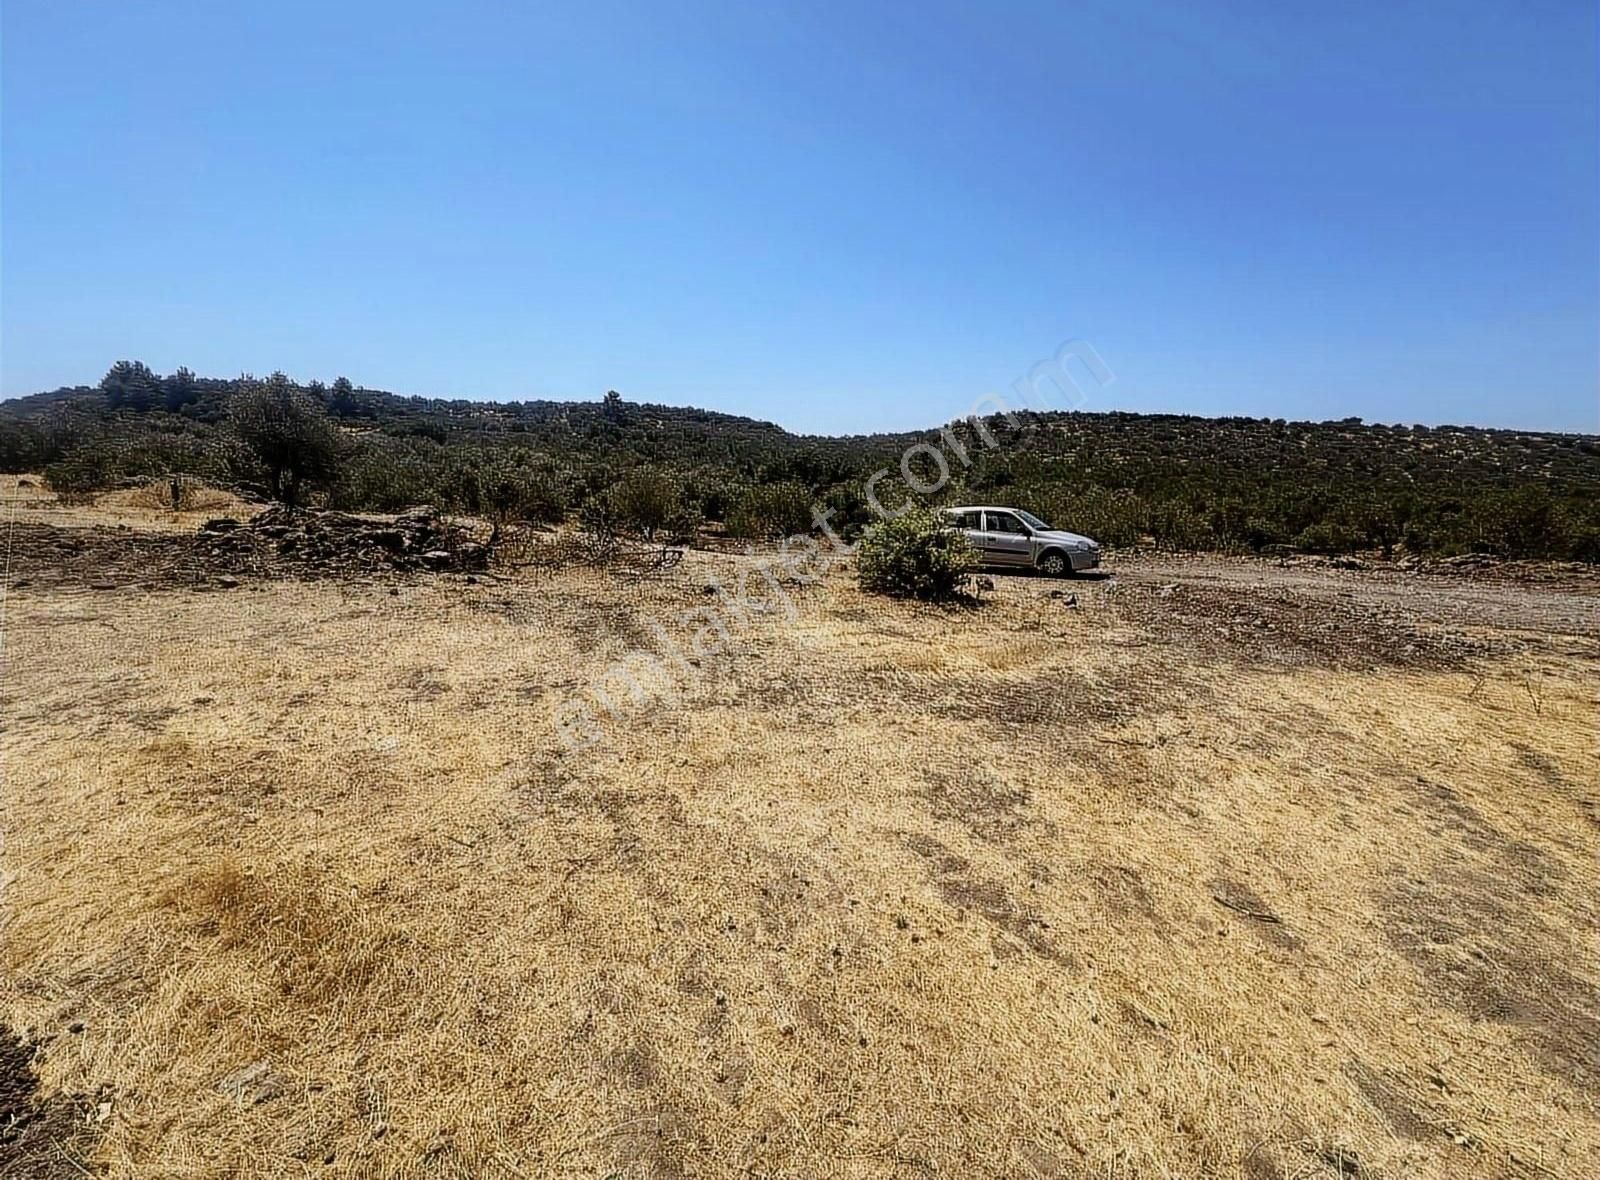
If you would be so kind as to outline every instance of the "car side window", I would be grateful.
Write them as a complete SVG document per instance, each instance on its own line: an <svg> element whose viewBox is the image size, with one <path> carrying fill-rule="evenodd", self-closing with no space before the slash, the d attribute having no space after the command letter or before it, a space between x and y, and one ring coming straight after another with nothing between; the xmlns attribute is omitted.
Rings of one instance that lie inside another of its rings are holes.
<svg viewBox="0 0 1600 1180"><path fill-rule="evenodd" d="M960 526L965 529L977 531L982 531L982 513L975 511L970 511L959 514Z"/></svg>
<svg viewBox="0 0 1600 1180"><path fill-rule="evenodd" d="M1019 519L1009 514L1001 513L988 513L988 531L1013 534L1021 534L1027 531Z"/></svg>

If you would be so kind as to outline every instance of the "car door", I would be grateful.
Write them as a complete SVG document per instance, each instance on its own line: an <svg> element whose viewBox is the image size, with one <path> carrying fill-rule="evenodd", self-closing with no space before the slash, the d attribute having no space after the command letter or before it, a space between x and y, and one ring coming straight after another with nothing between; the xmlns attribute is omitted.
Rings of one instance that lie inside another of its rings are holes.
<svg viewBox="0 0 1600 1180"><path fill-rule="evenodd" d="M1011 513L994 511L984 511L984 545L987 560L997 565L1032 565L1031 534L1020 518Z"/></svg>

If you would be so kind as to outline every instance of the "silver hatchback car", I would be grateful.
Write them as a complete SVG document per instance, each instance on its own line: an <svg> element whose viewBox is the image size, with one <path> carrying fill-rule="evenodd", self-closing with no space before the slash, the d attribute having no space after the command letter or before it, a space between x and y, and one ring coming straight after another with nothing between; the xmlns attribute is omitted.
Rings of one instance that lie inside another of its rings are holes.
<svg viewBox="0 0 1600 1180"><path fill-rule="evenodd" d="M1097 568L1100 563L1100 545L1088 537L1054 528L1027 512L1016 508L988 506L959 506L942 510L953 526L962 530L986 567L1032 567L1052 577Z"/></svg>

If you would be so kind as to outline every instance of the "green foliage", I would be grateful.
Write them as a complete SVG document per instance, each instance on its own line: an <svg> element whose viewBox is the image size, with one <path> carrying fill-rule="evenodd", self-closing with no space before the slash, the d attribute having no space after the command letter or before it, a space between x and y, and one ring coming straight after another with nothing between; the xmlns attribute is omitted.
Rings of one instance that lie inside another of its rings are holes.
<svg viewBox="0 0 1600 1180"><path fill-rule="evenodd" d="M1096 486L1073 489L1047 484L1031 484L1017 493L1018 505L1035 504L1039 507L1029 509L1047 521L1091 537L1108 546L1125 547L1136 545L1148 530L1150 510L1144 500L1129 489L1112 490Z"/></svg>
<svg viewBox="0 0 1600 1180"><path fill-rule="evenodd" d="M1358 532L1348 525L1338 522L1325 520L1309 525L1296 536L1293 543L1294 548L1303 552L1322 554L1340 554L1353 552L1361 547L1361 538Z"/></svg>
<svg viewBox="0 0 1600 1180"><path fill-rule="evenodd" d="M352 511L398 512L423 503L456 505L452 499L439 494L445 485L443 468L436 448L419 447L373 438L353 447L349 456L340 466L337 480L329 495L329 506Z"/></svg>
<svg viewBox="0 0 1600 1180"><path fill-rule="evenodd" d="M977 556L962 533L948 528L938 515L928 510L916 509L894 518L877 523L866 530L857 546L858 578L863 589L896 597L909 597L942 602L958 595L977 566Z"/></svg>
<svg viewBox="0 0 1600 1180"><path fill-rule="evenodd" d="M935 431L842 438L799 437L766 423L700 410L622 401L487 403L407 397L357 387L347 379L298 387L282 377L280 392L297 405L322 408L343 426L329 498L345 508L386 510L423 502L462 508L485 501L482 480L505 464L527 473L526 512L548 516L567 506L599 503L620 528L682 535L697 516L726 522L733 534L761 538L809 527L812 502L830 511L830 525L848 538L874 519L863 493L870 473L889 469L877 493L891 507L906 500L898 469L906 447L923 442L943 449L962 500L1014 504L1108 544L1261 551L1301 543L1323 550L1449 554L1473 551L1594 561L1600 529L1600 439L1590 436L1480 429L1109 413L1019 414L949 428L968 454L963 460ZM72 457L68 483L183 472L210 479L270 480L268 470L229 427L229 404L262 383L199 377L183 369L163 379L136 361L115 364L98 387L66 388L0 405L0 466L13 471L39 471ZM675 487L676 510L664 514L649 505L662 497L619 487L632 478Z"/></svg>
<svg viewBox="0 0 1600 1180"><path fill-rule="evenodd" d="M111 485L114 481L114 470L109 453L102 447L79 447L61 459L46 466L43 472L46 484L65 503L82 503L90 499L93 494Z"/></svg>
<svg viewBox="0 0 1600 1180"><path fill-rule="evenodd" d="M680 482L666 471L652 467L639 467L632 470L605 495L611 516L620 528L638 533L648 540L655 540L659 532L673 539L691 538L700 524L698 506L685 498Z"/></svg>
<svg viewBox="0 0 1600 1180"><path fill-rule="evenodd" d="M1196 551L1215 547L1216 539L1205 517L1181 500L1160 502L1152 506L1149 513L1149 534L1154 540L1158 548L1176 551Z"/></svg>
<svg viewBox="0 0 1600 1180"><path fill-rule="evenodd" d="M53 448L46 430L40 423L24 422L6 422L0 430L0 469L9 472L27 472L41 469L51 461L51 456L62 453Z"/></svg>
<svg viewBox="0 0 1600 1180"><path fill-rule="evenodd" d="M148 411L163 403L164 395L161 380L141 361L119 361L114 364L102 379L100 387L108 406L113 409L126 408L137 411Z"/></svg>
<svg viewBox="0 0 1600 1180"><path fill-rule="evenodd" d="M565 490L552 472L533 468L525 452L506 457L494 456L469 471L468 498L460 505L467 511L484 515L497 523L506 523L514 521L549 524L563 520L569 507Z"/></svg>
<svg viewBox="0 0 1600 1180"><path fill-rule="evenodd" d="M734 536L753 539L773 539L807 533L811 530L813 497L806 487L794 481L785 480L775 483L754 485L743 490L726 518L728 532Z"/></svg>
<svg viewBox="0 0 1600 1180"><path fill-rule="evenodd" d="M194 373L186 367L182 367L160 381L165 409L171 412L180 412L187 406L198 400L200 393Z"/></svg>
<svg viewBox="0 0 1600 1180"><path fill-rule="evenodd" d="M292 505L298 502L305 487L330 485L337 474L339 451L337 437L321 405L277 371L264 382L247 381L234 396L230 406L230 423L234 432L265 473L271 497Z"/></svg>

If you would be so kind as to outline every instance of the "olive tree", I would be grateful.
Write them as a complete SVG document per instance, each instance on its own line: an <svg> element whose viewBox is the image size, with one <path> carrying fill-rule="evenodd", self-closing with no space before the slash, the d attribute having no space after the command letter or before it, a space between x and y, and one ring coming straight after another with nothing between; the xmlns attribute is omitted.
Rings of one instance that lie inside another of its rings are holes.
<svg viewBox="0 0 1600 1180"><path fill-rule="evenodd" d="M282 372L276 372L264 381L244 379L229 405L231 428L266 475L268 489L273 498L293 506L298 504L305 488L330 485L337 475L340 449L338 436L320 403L290 381Z"/></svg>

